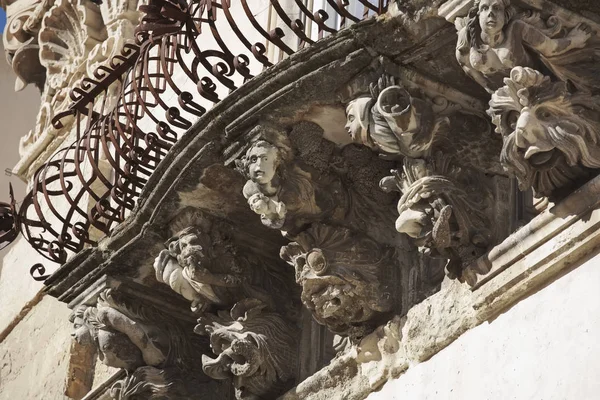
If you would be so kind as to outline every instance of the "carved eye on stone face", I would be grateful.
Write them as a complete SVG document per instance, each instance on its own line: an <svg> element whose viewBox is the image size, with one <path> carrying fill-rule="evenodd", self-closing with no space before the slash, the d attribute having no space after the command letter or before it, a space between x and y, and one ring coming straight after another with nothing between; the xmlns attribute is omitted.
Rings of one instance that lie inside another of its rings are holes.
<svg viewBox="0 0 600 400"><path fill-rule="evenodd" d="M520 116L520 112L513 110L512 110L505 114L503 126L504 125L505 128L504 130L504 134L507 135L515 131L517 124L517 122Z"/></svg>
<svg viewBox="0 0 600 400"><path fill-rule="evenodd" d="M536 111L536 117L541 120L548 120L552 117L552 113L547 109L543 107L542 108L538 108Z"/></svg>
<svg viewBox="0 0 600 400"><path fill-rule="evenodd" d="M313 249L308 253L306 258L308 266L318 275L323 275L326 271L328 266L327 261L324 255L320 249Z"/></svg>

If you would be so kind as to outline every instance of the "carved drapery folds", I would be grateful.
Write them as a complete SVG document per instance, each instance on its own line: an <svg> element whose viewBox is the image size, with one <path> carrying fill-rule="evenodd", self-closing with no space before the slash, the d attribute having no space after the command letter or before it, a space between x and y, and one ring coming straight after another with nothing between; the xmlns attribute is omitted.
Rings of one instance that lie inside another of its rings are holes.
<svg viewBox="0 0 600 400"><path fill-rule="evenodd" d="M393 257L394 251L359 233L345 228L318 224L314 224L294 238L295 241L282 248L281 257L294 267L297 282L302 286L302 301L319 323L325 325L332 331L341 335L359 338L370 331L398 305L397 270Z"/></svg>
<svg viewBox="0 0 600 400"><path fill-rule="evenodd" d="M234 305L230 311L223 311L215 315L207 314L199 319L195 332L210 336L211 347L216 358L203 354L202 363L204 373L217 380L232 379L238 400L274 398L293 385L296 372L298 359L298 343L299 331L293 322L285 319L281 314L268 310L267 305L256 299L246 299Z"/></svg>

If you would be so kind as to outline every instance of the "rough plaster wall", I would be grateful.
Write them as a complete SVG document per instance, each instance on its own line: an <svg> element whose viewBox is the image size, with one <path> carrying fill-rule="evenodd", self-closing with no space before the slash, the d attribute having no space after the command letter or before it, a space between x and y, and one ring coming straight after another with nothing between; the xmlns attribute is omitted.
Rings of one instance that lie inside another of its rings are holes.
<svg viewBox="0 0 600 400"><path fill-rule="evenodd" d="M55 400L68 399L63 395L68 372L69 360L68 350L72 339L70 335L71 329L68 319L70 312L64 304L60 303L55 299L47 296L32 310L0 345L0 400Z"/></svg>
<svg viewBox="0 0 600 400"><path fill-rule="evenodd" d="M458 340L426 362L412 367L398 379L387 383L381 391L368 396L369 400L585 400L600 399L600 381L597 376L600 358L600 254L596 257L515 306L490 323L485 323L461 336Z"/></svg>
<svg viewBox="0 0 600 400"><path fill-rule="evenodd" d="M10 250L3 258L0 265L0 311L0 331L1 333L15 318L19 314L26 303L30 301L43 286L43 284L34 280L29 274L29 269L36 263L40 262L46 265L53 265L40 255L36 253L24 239L20 238L16 242L12 244Z"/></svg>

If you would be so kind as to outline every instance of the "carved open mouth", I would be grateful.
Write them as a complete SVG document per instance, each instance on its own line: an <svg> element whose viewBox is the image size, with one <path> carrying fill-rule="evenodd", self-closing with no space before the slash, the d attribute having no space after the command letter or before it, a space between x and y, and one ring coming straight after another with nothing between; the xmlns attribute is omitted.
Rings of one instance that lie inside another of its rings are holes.
<svg viewBox="0 0 600 400"><path fill-rule="evenodd" d="M548 165L553 165L556 160L558 153L556 149L551 150L542 152L538 152L526 158L531 165L535 167L542 167Z"/></svg>

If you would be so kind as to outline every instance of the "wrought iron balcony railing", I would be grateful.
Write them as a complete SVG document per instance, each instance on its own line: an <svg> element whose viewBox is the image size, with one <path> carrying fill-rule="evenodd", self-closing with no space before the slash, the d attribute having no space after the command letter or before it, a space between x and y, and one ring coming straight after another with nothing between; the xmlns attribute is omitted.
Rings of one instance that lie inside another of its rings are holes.
<svg viewBox="0 0 600 400"><path fill-rule="evenodd" d="M229 0L151 0L149 5L140 6L145 15L136 31L135 44L126 45L119 56L115 57L109 65L98 68L93 77L84 79L71 93L72 104L67 112L55 117L53 124L60 129L62 118L76 118L76 140L56 153L35 175L31 190L25 197L18 211L13 204L0 204L0 246L15 240L19 231L39 253L55 262L64 263L69 255L97 242L101 237L110 233L131 211L150 176L175 142L212 106L264 69L321 38L360 20L385 12L388 0L326 0L324 8L315 8L313 0L271 1L268 18L259 19L246 0L233 1Z"/></svg>

